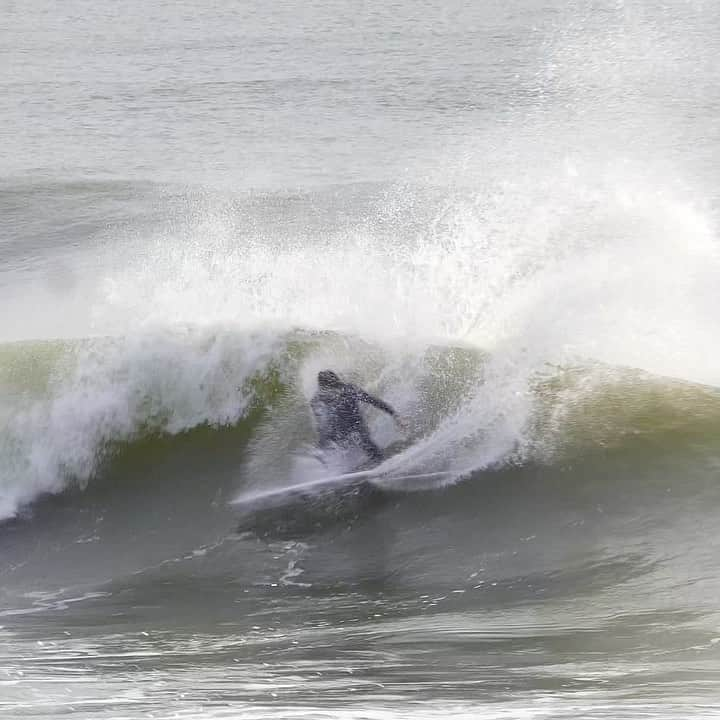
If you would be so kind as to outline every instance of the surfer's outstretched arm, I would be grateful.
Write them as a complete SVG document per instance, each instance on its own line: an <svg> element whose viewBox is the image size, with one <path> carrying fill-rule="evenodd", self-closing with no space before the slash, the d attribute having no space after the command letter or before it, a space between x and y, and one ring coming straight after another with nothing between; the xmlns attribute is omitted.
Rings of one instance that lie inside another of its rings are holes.
<svg viewBox="0 0 720 720"><path fill-rule="evenodd" d="M372 405L392 416L396 416L395 410L387 403L382 400L371 395L355 385L351 386L354 393L359 401Z"/></svg>
<svg viewBox="0 0 720 720"><path fill-rule="evenodd" d="M384 401L371 395L357 386L352 386L355 393L359 401L369 404L383 411L392 416L402 428L403 424L400 418L394 408Z"/></svg>

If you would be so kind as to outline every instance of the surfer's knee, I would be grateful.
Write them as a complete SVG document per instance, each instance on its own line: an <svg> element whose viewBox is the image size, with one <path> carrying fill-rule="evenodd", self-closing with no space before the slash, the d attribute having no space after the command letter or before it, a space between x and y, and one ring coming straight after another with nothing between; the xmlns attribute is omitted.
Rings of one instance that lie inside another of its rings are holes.
<svg viewBox="0 0 720 720"><path fill-rule="evenodd" d="M371 459L378 462L384 460L384 454L382 450L368 437L363 438L362 448Z"/></svg>

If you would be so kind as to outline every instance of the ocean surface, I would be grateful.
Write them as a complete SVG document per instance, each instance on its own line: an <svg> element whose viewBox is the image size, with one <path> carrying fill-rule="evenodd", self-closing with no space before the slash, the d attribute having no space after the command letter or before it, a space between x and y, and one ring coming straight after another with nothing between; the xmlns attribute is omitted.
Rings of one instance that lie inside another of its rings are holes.
<svg viewBox="0 0 720 720"><path fill-rule="evenodd" d="M461 718L491 720L720 718L720 4L707 0L398 0L393 2L188 0L147 2L2 0L0 39L0 718L132 720ZM405 434L372 408L366 413L373 437L390 451L383 491L295 498L286 508L246 513L234 498L322 478L308 404L324 367L390 401L407 423ZM398 482L399 475L444 472L433 482Z"/></svg>

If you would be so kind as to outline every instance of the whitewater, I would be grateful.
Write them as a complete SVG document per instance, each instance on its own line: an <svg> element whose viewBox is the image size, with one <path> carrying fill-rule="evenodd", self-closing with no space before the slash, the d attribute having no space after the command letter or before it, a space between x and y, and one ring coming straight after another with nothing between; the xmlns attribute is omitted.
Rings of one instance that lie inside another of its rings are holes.
<svg viewBox="0 0 720 720"><path fill-rule="evenodd" d="M105 7L74 0L65 9L13 5L2 30L5 146L0 152L0 548L0 707L4 717L398 717L564 718L720 717L717 690L720 497L717 478L720 421L718 183L717 74L720 16L707 2L566 4L552 2L355 9L346 2L235 7L228 3ZM381 413L367 413L372 435L394 452L383 467L393 474L442 473L433 483L398 485L386 493L242 518L230 502L240 494L317 480L309 402L325 367L385 398L407 422L406 435Z"/></svg>

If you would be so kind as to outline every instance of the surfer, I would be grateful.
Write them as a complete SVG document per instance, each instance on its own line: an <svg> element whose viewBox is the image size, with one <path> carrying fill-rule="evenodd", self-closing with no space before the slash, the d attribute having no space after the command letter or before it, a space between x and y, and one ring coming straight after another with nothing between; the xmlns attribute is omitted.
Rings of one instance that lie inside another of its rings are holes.
<svg viewBox="0 0 720 720"><path fill-rule="evenodd" d="M318 373L318 389L311 401L311 406L319 437L318 445L322 450L334 446L344 448L359 446L376 464L383 460L383 452L372 439L360 409L360 403L367 403L387 413L393 417L400 428L404 430L404 425L393 408L385 402L371 395L355 385L341 381L337 374L330 370L324 370Z"/></svg>

